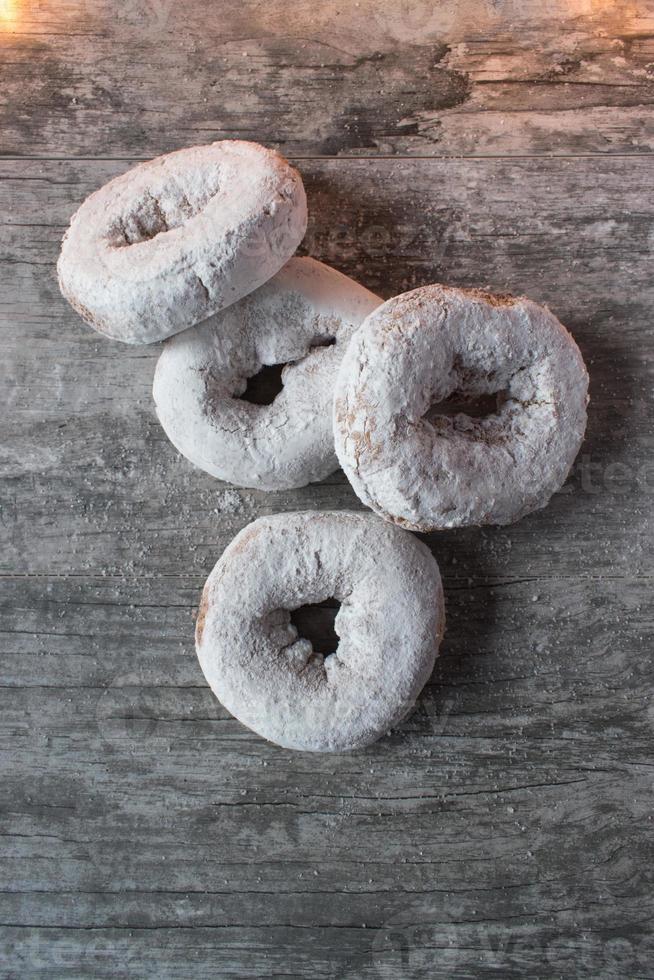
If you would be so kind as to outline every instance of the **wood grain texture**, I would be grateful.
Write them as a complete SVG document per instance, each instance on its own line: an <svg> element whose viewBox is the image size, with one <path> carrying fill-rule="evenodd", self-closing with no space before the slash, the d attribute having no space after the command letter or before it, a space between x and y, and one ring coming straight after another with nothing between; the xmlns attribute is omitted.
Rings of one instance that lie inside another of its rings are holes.
<svg viewBox="0 0 654 980"><path fill-rule="evenodd" d="M588 439L571 481L549 508L508 529L473 529L429 537L445 576L450 621L442 659L417 711L401 730L364 753L332 758L305 757L266 745L228 716L205 686L192 649L193 615L205 575L236 531L258 514L301 507L360 507L341 474L305 490L270 495L227 487L192 469L171 447L156 423L149 394L157 348L132 350L94 336L67 308L56 289L52 268L68 216L89 191L128 165L121 161L4 162L0 168L2 344L12 412L6 420L3 511L2 689L3 793L0 914L4 957L12 977L70 970L84 976L250 976L451 977L550 975L648 976L651 953L651 558L652 206L641 190L652 178L648 159L588 161L325 161L302 162L312 214L306 249L386 294L435 279L527 293L548 304L571 326L589 361L593 398Z"/></svg>
<svg viewBox="0 0 654 980"><path fill-rule="evenodd" d="M21 17L0 38L0 379L5 396L0 458L0 978L343 978L347 980L558 977L641 978L654 976L652 787L653 557L654 203L652 199L652 6L591 0L413 3L187 3L141 0L119 5L36 2L13 4ZM311 756L270 746L235 722L208 691L193 650L194 615L206 575L236 531L260 514L305 508L361 508L341 473L303 490L269 494L229 487L192 468L168 443L154 416L150 391L158 348L132 349L104 340L80 322L59 296L53 269L67 221L86 195L139 158L220 135L253 137L295 153L307 186L311 218L304 249L386 296L434 280L526 294L552 308L579 340L592 378L588 436L570 479L548 508L508 528L467 529L427 537L444 575L449 622L440 660L412 718L373 748L342 756Z"/></svg>
<svg viewBox="0 0 654 980"><path fill-rule="evenodd" d="M460 156L651 152L654 147L654 2L650 0L559 0L545 5L539 0L404 0L400 3L262 0L174 3L169 0L130 0L118 5L105 0L10 0L19 12L10 30L0 30L0 152L11 155L75 156L128 155L144 159L177 147L233 136L272 143L291 155L402 154Z"/></svg>

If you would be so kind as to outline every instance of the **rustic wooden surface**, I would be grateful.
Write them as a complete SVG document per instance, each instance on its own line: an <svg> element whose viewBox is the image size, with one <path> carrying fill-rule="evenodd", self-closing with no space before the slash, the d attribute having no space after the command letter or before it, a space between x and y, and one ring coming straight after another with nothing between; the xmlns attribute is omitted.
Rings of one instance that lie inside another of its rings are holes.
<svg viewBox="0 0 654 980"><path fill-rule="evenodd" d="M317 0L218 1L0 0L0 368L7 406L2 416L0 763L0 977L305 978L654 977L652 846L652 561L654 286L654 3L625 0L446 0L442 3ZM281 510L360 507L340 472L316 487L274 495L228 487L191 468L168 443L154 418L150 390L157 349L127 349L92 334L60 299L53 272L60 240L71 214L89 192L139 158L227 135L276 144L296 161L306 179L312 218L304 249L386 295L434 280L525 293L549 305L573 331L589 364L592 397L588 437L568 484L547 509L505 529L472 529L429 537L444 574L449 620L442 658L411 720L369 750L333 758L295 754L266 744L230 718L207 689L193 651L193 620L203 579L235 532L257 515Z"/></svg>

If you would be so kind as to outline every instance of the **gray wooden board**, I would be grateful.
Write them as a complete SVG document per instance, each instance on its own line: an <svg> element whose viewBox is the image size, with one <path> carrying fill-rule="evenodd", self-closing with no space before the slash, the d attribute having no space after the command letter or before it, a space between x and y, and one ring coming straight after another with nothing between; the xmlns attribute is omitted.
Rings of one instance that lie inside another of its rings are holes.
<svg viewBox="0 0 654 980"><path fill-rule="evenodd" d="M267 141L292 154L412 153L457 155L642 152L654 149L654 0L442 0L405 0L385 5L376 0L294 0L246 0L242 3L158 0L30 0L4 0L4 4L27 7L12 35L0 42L0 124L4 152L64 156L128 154L146 158L175 147L230 136Z"/></svg>
<svg viewBox="0 0 654 980"><path fill-rule="evenodd" d="M373 4L299 3L287 18L280 3L214 4L215 20L198 0L178 7L150 2L110 11L109 5L33 3L14 34L0 39L0 152L0 367L3 391L0 547L0 977L333 977L393 980L429 977L654 977L652 873L652 439L654 202L652 198L652 6L628 3L402 4L385 18ZM312 216L304 248L386 296L433 279L527 294L548 305L573 331L589 364L592 396L588 436L569 482L546 509L509 528L470 529L427 537L445 576L449 623L441 658L412 718L367 751L331 757L293 753L268 745L234 721L209 692L193 652L194 615L205 576L236 531L260 514L284 510L361 508L341 472L302 491L268 494L226 486L193 469L169 444L155 419L149 390L158 349L130 349L101 339L81 323L59 296L53 269L65 223L86 195L139 157L219 135L249 136L286 147L305 176ZM357 100L365 108L366 139L344 128ZM409 127L393 122L397 92L407 89ZM590 89L580 110L560 73ZM465 74L465 100L453 104L455 85L447 70ZM426 47L440 44L449 48L430 69ZM504 130L487 100L507 112ZM213 102L201 101L214 76Z"/></svg>

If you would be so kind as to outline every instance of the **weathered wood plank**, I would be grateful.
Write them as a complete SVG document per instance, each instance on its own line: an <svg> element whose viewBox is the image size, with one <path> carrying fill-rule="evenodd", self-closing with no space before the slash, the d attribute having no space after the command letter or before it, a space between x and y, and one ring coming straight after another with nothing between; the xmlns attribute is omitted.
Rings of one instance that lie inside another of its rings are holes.
<svg viewBox="0 0 654 980"><path fill-rule="evenodd" d="M94 978L173 976L182 980L210 977L232 978L312 976L330 980L336 975L347 980L394 980L398 977L460 978L470 980L499 973L510 980L521 980L526 975L565 975L568 970L582 969L595 976L647 978L651 977L645 923L630 932L630 939L622 938L619 921L604 943L594 941L590 917L583 911L567 910L559 915L549 914L550 929L543 943L534 942L529 916L511 925L510 932L499 927L495 919L464 926L433 905L406 900L385 930L348 928L298 929L277 926L261 930L262 941L251 943L248 928L199 927L186 930L159 928L79 930L36 929L26 941L17 928L7 932L18 953L17 969L12 978L36 962L35 976L49 976L54 972ZM595 915L610 919L600 900L593 903L601 909ZM568 924L572 914L576 925Z"/></svg>
<svg viewBox="0 0 654 980"><path fill-rule="evenodd" d="M442 662L414 717L398 732L367 751L339 757L309 757L266 745L229 718L204 686L188 634L194 592L185 579L124 581L20 578L9 584L1 621L17 646L5 661L16 666L1 691L0 761L6 798L0 828L0 914L8 963L51 971L74 965L86 975L108 976L129 962L131 975L188 976L176 957L192 956L194 976L332 975L420 976L423 968L435 976L478 976L479 963L513 977L549 958L554 970L590 962L600 976L648 975L652 894L647 875L651 724L646 686L652 670L651 583L630 580L617 595L613 583L540 583L537 605L531 583L461 588L445 566L450 622Z"/></svg>
<svg viewBox="0 0 654 980"><path fill-rule="evenodd" d="M67 156L127 155L146 158L187 144L228 137L255 139L277 145L289 154L356 154L499 155L651 152L654 147L654 4L561 0L555 3L472 0L380 4L375 0L293 4L248 0L237 7L223 0L210 5L196 0L179 5L166 0L133 0L120 6L104 0L43 0L26 4L11 0L15 21L0 16L0 153L22 155Z"/></svg>
<svg viewBox="0 0 654 980"><path fill-rule="evenodd" d="M448 631L441 662L420 711L402 730L428 736L445 720L448 738L513 738L517 726L523 739L566 738L556 724L569 725L577 741L569 746L571 764L583 764L587 744L600 720L610 721L614 735L632 738L629 765L647 760L649 730L643 681L651 669L652 617L648 602L652 580L510 581L490 584L480 575L461 585L456 555L439 553L449 600ZM3 581L1 613L4 658L0 701L3 705L3 732L25 736L27 751L39 742L41 725L64 740L83 734L82 751L88 749L88 724L104 738L126 746L139 731L157 739L208 738L227 733L248 740L250 736L228 716L206 688L193 652L193 616L203 576L191 584L188 579L62 579L18 578ZM614 739L603 748L607 761L620 764L623 745ZM120 717L142 701L143 722ZM618 706L613 700L617 688L624 697ZM508 736L504 727L509 714L512 719ZM58 748L67 753L65 740Z"/></svg>

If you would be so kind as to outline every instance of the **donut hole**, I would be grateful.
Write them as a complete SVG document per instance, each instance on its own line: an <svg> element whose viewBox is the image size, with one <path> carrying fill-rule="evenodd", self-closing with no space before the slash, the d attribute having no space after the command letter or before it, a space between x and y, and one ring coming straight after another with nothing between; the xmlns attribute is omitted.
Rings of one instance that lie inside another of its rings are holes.
<svg viewBox="0 0 654 980"><path fill-rule="evenodd" d="M245 389L239 398L252 404L264 406L272 404L283 389L283 371L289 362L284 362L276 364L265 365L255 374L248 378ZM309 346L310 350L329 347L336 344L336 337L329 335L315 337Z"/></svg>
<svg viewBox="0 0 654 980"><path fill-rule="evenodd" d="M310 342L310 349L323 348L333 346L336 344L336 337L332 335L325 335L323 336L317 336Z"/></svg>
<svg viewBox="0 0 654 980"><path fill-rule="evenodd" d="M199 214L220 191L221 183L219 170L203 174L183 188L175 178L169 178L153 188L145 190L126 212L114 219L109 229L108 236L111 245L115 248L123 248L153 240L159 235L180 227Z"/></svg>
<svg viewBox="0 0 654 980"><path fill-rule="evenodd" d="M473 419L483 419L496 415L509 397L509 389L503 389L493 392L475 393L470 391L454 390L443 400L433 403L422 417L433 425L440 418L453 418L459 415L463 415Z"/></svg>
<svg viewBox="0 0 654 980"><path fill-rule="evenodd" d="M320 603L304 605L290 612L290 621L297 631L299 638L307 640L311 643L314 653L321 654L324 659L337 652L339 642L339 637L335 627L335 620L341 606L340 602L334 598L330 598Z"/></svg>
<svg viewBox="0 0 654 980"><path fill-rule="evenodd" d="M239 396L241 400L257 405L263 406L272 404L283 388L282 372L287 363L264 365L259 372L249 378L244 392Z"/></svg>

